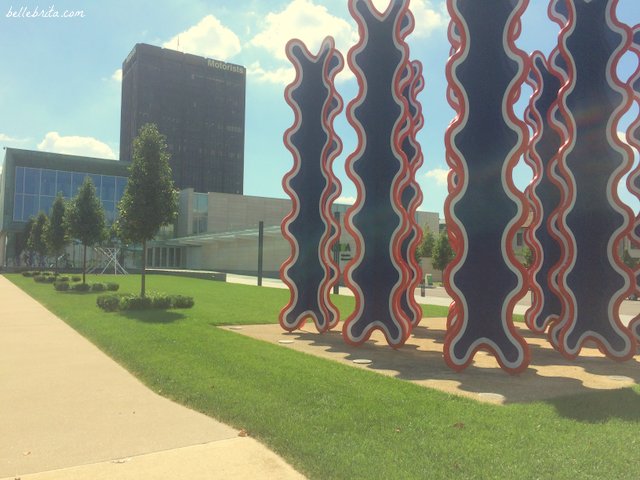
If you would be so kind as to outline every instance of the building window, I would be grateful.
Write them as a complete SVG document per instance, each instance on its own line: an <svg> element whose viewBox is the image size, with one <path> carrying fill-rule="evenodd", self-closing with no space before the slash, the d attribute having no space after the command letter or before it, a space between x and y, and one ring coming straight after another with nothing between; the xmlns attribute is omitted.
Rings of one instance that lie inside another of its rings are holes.
<svg viewBox="0 0 640 480"><path fill-rule="evenodd" d="M69 172L58 171L57 179L57 183L56 194L61 193L66 198L70 198L72 190L72 174Z"/></svg>
<svg viewBox="0 0 640 480"><path fill-rule="evenodd" d="M115 198L116 186L116 180L114 176L107 176L103 175L101 179L101 186L102 184L101 194L100 198L105 202L114 202Z"/></svg>
<svg viewBox="0 0 640 480"><path fill-rule="evenodd" d="M56 171L54 170L42 169L41 173L40 190L40 195L55 196L56 194Z"/></svg>
<svg viewBox="0 0 640 480"><path fill-rule="evenodd" d="M76 195L86 176L90 176L97 187L97 193L102 202L108 224L112 223L117 215L117 203L121 198L127 183L126 177L98 175L64 171L23 167L16 167L16 183L14 201L13 220L23 222L43 211L48 214L57 194L61 193L66 200Z"/></svg>
<svg viewBox="0 0 640 480"><path fill-rule="evenodd" d="M24 179L24 193L28 194L32 194L36 195L40 193L39 191L40 185L40 169L30 168L25 168Z"/></svg>

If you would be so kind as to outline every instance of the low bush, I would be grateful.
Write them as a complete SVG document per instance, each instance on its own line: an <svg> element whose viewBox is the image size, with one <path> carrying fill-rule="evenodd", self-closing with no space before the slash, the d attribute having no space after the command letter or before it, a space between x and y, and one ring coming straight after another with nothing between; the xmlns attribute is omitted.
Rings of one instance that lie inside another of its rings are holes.
<svg viewBox="0 0 640 480"><path fill-rule="evenodd" d="M151 308L152 302L151 297L143 297L132 295L122 296L119 303L119 309L124 311L131 310L143 310Z"/></svg>
<svg viewBox="0 0 640 480"><path fill-rule="evenodd" d="M165 294L158 293L154 293L149 296L151 300L151 308L156 309L167 309L171 308L172 300L170 296Z"/></svg>
<svg viewBox="0 0 640 480"><path fill-rule="evenodd" d="M71 280L74 282L79 282L83 279L82 278L81 276L77 276L75 275L71 277Z"/></svg>
<svg viewBox="0 0 640 480"><path fill-rule="evenodd" d="M171 295L171 308L184 309L193 307L195 303L193 297L180 295Z"/></svg>
<svg viewBox="0 0 640 480"><path fill-rule="evenodd" d="M88 292L91 288L92 287L88 284L78 283L71 285L71 290L75 291L76 292Z"/></svg>
<svg viewBox="0 0 640 480"><path fill-rule="evenodd" d="M91 291L97 292L101 292L106 290L106 285L102 283L95 283L91 284Z"/></svg>
<svg viewBox="0 0 640 480"><path fill-rule="evenodd" d="M125 311L138 310L184 308L191 308L194 304L194 300L192 297L180 295L169 295L162 293L151 293L144 298L133 294L112 294L100 295L97 299L97 305L105 311Z"/></svg>
<svg viewBox="0 0 640 480"><path fill-rule="evenodd" d="M121 299L120 295L112 294L102 295L98 296L96 301L98 306L105 311L111 312L119 310L119 304Z"/></svg>
<svg viewBox="0 0 640 480"><path fill-rule="evenodd" d="M29 271L25 271L21 274L25 277L34 277L37 273L38 272Z"/></svg>
<svg viewBox="0 0 640 480"><path fill-rule="evenodd" d="M39 275L35 275L33 278L35 282L40 283L54 283L55 281L55 277L49 275L41 274Z"/></svg>
<svg viewBox="0 0 640 480"><path fill-rule="evenodd" d="M118 291L119 289L119 284L112 282L108 282L106 285L107 290L110 291Z"/></svg>
<svg viewBox="0 0 640 480"><path fill-rule="evenodd" d="M58 276L57 279L58 282L69 282L70 280L71 279L67 276Z"/></svg>
<svg viewBox="0 0 640 480"><path fill-rule="evenodd" d="M54 289L57 291L68 291L70 288L70 284L66 281L57 281L53 283Z"/></svg>

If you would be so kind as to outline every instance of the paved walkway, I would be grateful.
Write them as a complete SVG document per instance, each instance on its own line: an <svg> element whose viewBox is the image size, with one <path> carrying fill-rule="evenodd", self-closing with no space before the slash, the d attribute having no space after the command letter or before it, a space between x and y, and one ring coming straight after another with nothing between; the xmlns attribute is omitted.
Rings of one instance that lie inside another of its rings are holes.
<svg viewBox="0 0 640 480"><path fill-rule="evenodd" d="M170 401L154 393L102 352L5 278L0 275L0 478L28 480L115 479L173 479L300 479L304 478L280 458L254 439L240 436L237 430Z"/></svg>

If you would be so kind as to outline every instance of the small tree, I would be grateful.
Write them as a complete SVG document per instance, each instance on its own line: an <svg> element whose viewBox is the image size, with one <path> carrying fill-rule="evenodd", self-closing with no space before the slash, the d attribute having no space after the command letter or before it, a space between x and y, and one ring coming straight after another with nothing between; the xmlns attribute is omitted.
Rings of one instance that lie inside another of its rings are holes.
<svg viewBox="0 0 640 480"><path fill-rule="evenodd" d="M146 251L147 241L152 240L162 226L170 224L174 219L177 213L177 193L174 188L165 137L160 134L155 124L147 124L142 126L133 144L133 159L129 171L129 176L126 188L118 206L119 211L118 230L123 242L142 243L142 253L141 297L145 297Z"/></svg>
<svg viewBox="0 0 640 480"><path fill-rule="evenodd" d="M450 245L446 229L440 233L432 251L432 264L434 268L443 272L447 265L456 257Z"/></svg>
<svg viewBox="0 0 640 480"><path fill-rule="evenodd" d="M533 264L534 260L534 255L532 250L528 247L523 247L520 253L522 258L523 258L523 265L526 269L530 269Z"/></svg>
<svg viewBox="0 0 640 480"><path fill-rule="evenodd" d="M624 249L623 253L622 254L622 260L624 264L628 267L633 270L635 270L639 264L640 261L637 259L632 257L629 252L628 249Z"/></svg>
<svg viewBox="0 0 640 480"><path fill-rule="evenodd" d="M49 220L47 216L44 212L40 211L33 223L27 244L30 249L38 255L39 259L38 265L42 267L44 264L44 259L48 252L48 247L45 234Z"/></svg>
<svg viewBox="0 0 640 480"><path fill-rule="evenodd" d="M68 243L67 226L64 219L66 207L64 199L61 193L59 193L53 202L51 212L45 233L46 242L49 250L55 257L55 272L58 273L58 258Z"/></svg>
<svg viewBox="0 0 640 480"><path fill-rule="evenodd" d="M20 256L23 252L27 252L29 248L28 246L28 242L31 232L32 227L35 220L35 217L30 217L24 226L22 231L16 234L14 248L14 260L16 265L20 265ZM29 266L29 261L25 258L25 264Z"/></svg>
<svg viewBox="0 0 640 480"><path fill-rule="evenodd" d="M426 224L423 231L423 237L421 242L418 246L416 250L416 254L418 258L427 258L432 257L432 254L435 243L435 238L433 234L429 228Z"/></svg>
<svg viewBox="0 0 640 480"><path fill-rule="evenodd" d="M96 190L90 177L86 177L76 196L71 201L65 211L65 221L70 237L77 239L83 244L83 274L82 278L83 284L86 283L86 266L87 246L91 246L97 243L103 238L105 226L105 221L104 210L96 194Z"/></svg>

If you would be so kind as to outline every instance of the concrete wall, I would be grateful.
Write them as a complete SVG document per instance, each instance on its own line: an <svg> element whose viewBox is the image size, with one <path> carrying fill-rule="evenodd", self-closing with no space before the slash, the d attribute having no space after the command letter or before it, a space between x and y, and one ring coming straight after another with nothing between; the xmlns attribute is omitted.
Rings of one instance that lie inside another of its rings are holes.
<svg viewBox="0 0 640 480"><path fill-rule="evenodd" d="M167 243L167 245L183 245L186 250L186 268L256 274L258 266L258 222L264 222L265 231L263 257L263 270L266 275L277 275L282 263L291 255L290 246L281 234L280 227L282 221L291 211L291 200L218 193L208 193L207 233L202 235L190 236L193 203L192 198L194 194L192 189L182 190L180 197L180 217L178 221L178 238ZM336 206L342 213L340 217L342 226L340 266L342 272L355 251L355 243L344 228L344 211L347 206ZM438 214L430 212L418 212L417 219L421 227L427 224L433 233L438 231Z"/></svg>

